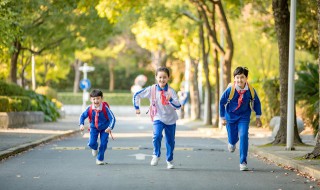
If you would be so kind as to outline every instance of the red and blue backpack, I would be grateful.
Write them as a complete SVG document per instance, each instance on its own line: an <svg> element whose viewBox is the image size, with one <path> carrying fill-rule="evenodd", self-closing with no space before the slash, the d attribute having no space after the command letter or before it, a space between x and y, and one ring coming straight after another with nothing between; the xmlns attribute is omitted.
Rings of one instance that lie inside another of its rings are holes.
<svg viewBox="0 0 320 190"><path fill-rule="evenodd" d="M109 104L106 102L102 102L102 111L105 116L106 119L109 120L108 113L107 115L106 105L109 109L110 108ZM91 124L92 118L92 106L90 106L88 112L89 121Z"/></svg>

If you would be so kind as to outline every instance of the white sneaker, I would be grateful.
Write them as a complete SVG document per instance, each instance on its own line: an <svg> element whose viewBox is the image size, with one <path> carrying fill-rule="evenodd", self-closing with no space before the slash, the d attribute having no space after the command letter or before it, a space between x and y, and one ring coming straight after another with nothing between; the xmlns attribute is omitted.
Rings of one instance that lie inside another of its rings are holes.
<svg viewBox="0 0 320 190"><path fill-rule="evenodd" d="M159 165L158 164L158 163L160 159L161 158L154 155L151 157L153 157L150 164L153 166Z"/></svg>
<svg viewBox="0 0 320 190"><path fill-rule="evenodd" d="M104 165L105 163L104 162L97 159L96 162L97 165Z"/></svg>
<svg viewBox="0 0 320 190"><path fill-rule="evenodd" d="M97 156L98 152L98 150L96 150L92 149L92 155L93 157Z"/></svg>
<svg viewBox="0 0 320 190"><path fill-rule="evenodd" d="M240 164L240 171L248 171L248 168L246 163L242 163L244 164Z"/></svg>
<svg viewBox="0 0 320 190"><path fill-rule="evenodd" d="M173 161L167 161L167 169L173 169L174 168Z"/></svg>
<svg viewBox="0 0 320 190"><path fill-rule="evenodd" d="M233 153L235 151L236 147L235 145L228 144L228 148L229 152Z"/></svg>

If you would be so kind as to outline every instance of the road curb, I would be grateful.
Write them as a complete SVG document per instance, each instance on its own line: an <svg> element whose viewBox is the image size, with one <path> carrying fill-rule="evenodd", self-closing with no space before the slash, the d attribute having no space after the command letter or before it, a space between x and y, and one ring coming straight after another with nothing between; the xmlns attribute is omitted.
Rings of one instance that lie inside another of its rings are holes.
<svg viewBox="0 0 320 190"><path fill-rule="evenodd" d="M291 167L297 170L302 173L304 173L316 179L320 179L320 171L316 168L312 166L304 164L303 162L298 160L294 160L291 158L285 156L279 155L277 155L266 150L262 150L262 149L255 146L250 146L249 150L251 154L255 154L273 162L280 165L285 166Z"/></svg>
<svg viewBox="0 0 320 190"><path fill-rule="evenodd" d="M79 132L81 130L73 130L62 134L54 135L50 136L37 140L33 142L22 144L15 147L10 148L6 150L0 152L0 161L9 157L30 149L35 147L41 144L49 142L53 140L72 135Z"/></svg>

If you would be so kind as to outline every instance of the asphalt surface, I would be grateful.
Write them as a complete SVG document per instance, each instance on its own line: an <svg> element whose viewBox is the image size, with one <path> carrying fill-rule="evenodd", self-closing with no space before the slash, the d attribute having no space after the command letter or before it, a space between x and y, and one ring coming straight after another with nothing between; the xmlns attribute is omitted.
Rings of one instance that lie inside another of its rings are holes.
<svg viewBox="0 0 320 190"><path fill-rule="evenodd" d="M130 139L127 141L121 140L109 141L110 146L107 151L111 152L107 162L111 162L109 166L114 166L111 170L119 177L128 166L130 164L134 166L124 175L131 180L122 183L123 188L131 186L135 189L139 188L131 181L135 181L140 184L145 181L145 189L154 188L158 183L154 172L157 171L168 181L172 178L176 178L176 181L184 181L184 183L179 183L179 189L207 189L204 187L212 187L218 189L225 189L225 184L229 183L227 179L218 174L215 175L216 179L221 182L222 186L206 186L206 180L209 180L209 172L225 171L229 177L234 171L238 171L238 163L230 168L225 167L229 163L223 163L232 160L236 163L238 157L237 153L230 157L230 153L226 152L226 131L224 130L203 127L202 123L193 121L183 120L178 121L178 125L185 127L178 128L176 137L184 140L177 141L176 147L176 152L180 159L176 164L179 169L175 174L169 173L165 168L165 164L164 157L157 168L145 170L145 175L138 176L138 178L130 177L140 170L141 166L149 166L149 162L152 150L150 139L151 135L150 130L145 129L145 118L127 117L131 112L130 108L121 107L119 108L113 108L118 121L125 121L131 125L140 126L137 128L131 127L127 127L125 132L115 131L114 135L116 139ZM53 150L59 153L69 150L87 150L88 148L82 145L86 144L86 134L80 134L77 124L78 115L67 115L67 117L56 122L52 123L45 123L29 125L25 127L5 130L0 130L0 157L2 161L0 167L14 158L38 147L50 146L42 149L49 150ZM279 168L285 168L288 172L288 176L292 172L299 176L304 177L305 181L301 182L305 184L302 189L309 188L318 188L317 181L320 177L320 162L316 160L303 160L299 158L313 150L312 146L295 147L296 151L286 151L285 147L271 146L264 147L260 146L272 141L271 131L264 129L250 128L250 138L249 153L252 158L256 158L272 165L273 168L261 167L261 163L250 162L249 168L255 176L264 178L263 173L270 172L278 173ZM75 166L74 160L80 158L87 158L91 151L68 151L76 154L70 156L71 165L66 164L71 170L72 162ZM308 132L301 135L304 142L311 145L315 142ZM222 157L226 158L224 160L214 159L216 163L222 163L217 165L213 168L203 163L213 162L211 158ZM231 189L242 189L238 187L246 186L240 180L233 184ZM188 171L202 178L196 177L188 182L184 180L189 177L185 172ZM47 168L45 159L34 161L40 163L39 167L43 166ZM112 189L121 189L119 185L110 183L108 187ZM64 184L65 189L75 189L76 185L68 184ZM84 165L91 166L94 161L83 160ZM285 188L280 185L278 189L287 189L291 186L287 182ZM190 162L190 158L197 157L196 162ZM9 177L2 173L0 180ZM198 186L193 186L194 179L197 179ZM85 173L84 168L76 171ZM21 178L20 174L16 174L15 178ZM90 189L90 182L87 187L82 189ZM38 176L33 175L33 179L38 179ZM173 189L178 187L167 185ZM112 180L116 180L112 173ZM81 141L81 147L77 142ZM58 166L51 164L53 168ZM252 178L248 173L244 174ZM292 179L292 181L298 181L298 179ZM269 189L262 187L257 189ZM63 142L67 144L58 145ZM53 145L48 142L55 142ZM237 178L236 175L230 178ZM70 180L77 180L70 177ZM97 173L95 175L105 175Z"/></svg>

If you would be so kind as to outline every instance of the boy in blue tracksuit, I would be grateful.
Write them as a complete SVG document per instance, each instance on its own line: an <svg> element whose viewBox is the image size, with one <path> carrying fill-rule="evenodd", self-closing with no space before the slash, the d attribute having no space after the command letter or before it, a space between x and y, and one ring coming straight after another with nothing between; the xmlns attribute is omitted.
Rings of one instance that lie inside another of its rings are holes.
<svg viewBox="0 0 320 190"><path fill-rule="evenodd" d="M233 75L234 77L234 87L230 86L224 91L220 100L220 117L223 125L226 125L228 136L228 149L230 152L234 152L236 147L236 143L238 142L240 136L240 170L244 171L248 170L247 165L248 141L248 134L250 118L252 109L256 114L256 124L258 127L262 125L261 122L260 117L262 113L261 110L261 104L259 99L255 90L254 91L254 99L252 100L249 84L247 82L248 74L249 70L245 67L237 67L234 71ZM234 95L230 101L228 101L230 93L232 88L234 88Z"/></svg>
<svg viewBox="0 0 320 190"><path fill-rule="evenodd" d="M88 106L85 111L81 115L79 120L80 126L80 130L83 131L84 129L84 122L87 117L89 117L90 127L90 137L88 142L88 146L92 149L92 154L96 159L96 165L104 165L103 159L104 161L104 154L107 148L108 138L111 131L114 127L116 120L113 113L109 108L109 105L105 102L103 102L103 92L95 88L90 94L90 99L93 105ZM98 146L97 139L100 134L100 146L98 151Z"/></svg>
<svg viewBox="0 0 320 190"><path fill-rule="evenodd" d="M154 109L148 111L154 113L150 115L152 115L153 123L153 147L154 145L153 157L151 161L151 166L156 166L160 160L162 135L162 131L165 130L167 152L166 156L167 166L168 169L174 169L173 160L173 153L175 145L175 141L176 121L179 118L175 110L180 109L181 106L179 102L178 97L174 90L168 86L168 81L170 76L168 68L164 67L159 67L156 72L156 78L157 84L150 86L139 91L134 94L133 98L133 102L136 112L136 114L140 114L139 104L141 98L149 98L150 103L154 102Z"/></svg>

